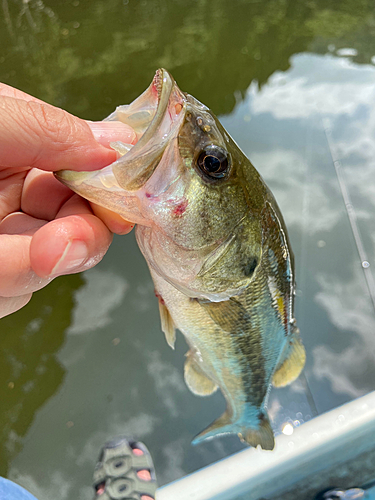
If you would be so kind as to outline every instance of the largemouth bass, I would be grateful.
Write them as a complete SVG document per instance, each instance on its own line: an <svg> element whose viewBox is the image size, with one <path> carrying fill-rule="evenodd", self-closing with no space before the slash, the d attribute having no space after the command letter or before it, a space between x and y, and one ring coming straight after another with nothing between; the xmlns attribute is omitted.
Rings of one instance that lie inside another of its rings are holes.
<svg viewBox="0 0 375 500"><path fill-rule="evenodd" d="M225 413L196 437L193 443L225 433L237 433L247 444L269 450L274 448L274 437L266 410L267 398L271 384L278 387L288 384L298 376L304 365L305 353L293 313L294 285L294 260L283 218L272 194L257 171L208 108L190 95L182 92L166 70L159 69L150 87L130 105L120 106L105 120L118 120L133 126L139 141L133 146L119 142L110 145L119 153L119 160L99 171L88 172L59 171L56 177L81 196L115 212L137 225L136 235L139 246L149 266L159 301L162 329L170 346L174 347L176 328L182 332L190 348L187 354L184 372L186 383L193 393L203 396L212 394L219 387L228 403Z"/></svg>

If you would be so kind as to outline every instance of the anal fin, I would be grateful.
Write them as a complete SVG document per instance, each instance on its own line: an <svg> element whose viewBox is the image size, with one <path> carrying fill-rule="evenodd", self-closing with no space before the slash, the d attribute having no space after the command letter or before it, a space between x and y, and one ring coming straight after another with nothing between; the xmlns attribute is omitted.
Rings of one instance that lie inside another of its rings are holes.
<svg viewBox="0 0 375 500"><path fill-rule="evenodd" d="M300 337L299 329L296 326L288 339L283 351L278 365L273 375L272 382L275 387L283 387L294 381L300 374L304 366L306 358L305 350Z"/></svg>
<svg viewBox="0 0 375 500"><path fill-rule="evenodd" d="M217 386L204 372L200 367L194 356L193 351L189 351L186 355L187 359L186 358L184 369L184 373L185 381L190 390L195 394L201 396L207 396L213 394L217 390Z"/></svg>
<svg viewBox="0 0 375 500"><path fill-rule="evenodd" d="M175 341L176 337L175 328L174 322L162 298L163 297L158 296L159 305L159 309L161 322L161 328L165 335L167 342L172 349L176 348L175 347Z"/></svg>

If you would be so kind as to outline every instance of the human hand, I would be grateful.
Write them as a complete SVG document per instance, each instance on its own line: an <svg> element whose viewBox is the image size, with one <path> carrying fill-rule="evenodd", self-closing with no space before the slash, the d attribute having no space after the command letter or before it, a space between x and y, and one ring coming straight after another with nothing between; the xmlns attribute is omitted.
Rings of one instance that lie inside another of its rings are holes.
<svg viewBox="0 0 375 500"><path fill-rule="evenodd" d="M102 259L112 240L112 232L125 235L134 226L120 217L100 207L89 204L55 179L52 172L63 169L78 170L96 170L116 161L116 153L109 148L109 143L118 140L129 143L136 142L136 135L131 128L119 122L87 122L4 84L0 85L0 318L21 308L29 301L33 292L45 286L56 276L80 272L92 267Z"/></svg>

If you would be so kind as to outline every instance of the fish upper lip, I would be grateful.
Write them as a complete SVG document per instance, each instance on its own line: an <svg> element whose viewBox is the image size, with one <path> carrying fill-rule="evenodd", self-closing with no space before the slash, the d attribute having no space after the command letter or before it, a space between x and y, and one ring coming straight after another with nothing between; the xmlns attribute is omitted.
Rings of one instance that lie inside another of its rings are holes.
<svg viewBox="0 0 375 500"><path fill-rule="evenodd" d="M119 185L126 191L136 191L143 187L155 170L170 140L174 135L179 123L181 124L183 115L182 110L185 106L185 97L170 74L164 69L159 69L156 73L152 82L148 90L153 96L157 98L155 113L150 122L137 143L133 146L131 150L113 164L113 173ZM172 111L174 103L181 105L181 109Z"/></svg>
<svg viewBox="0 0 375 500"><path fill-rule="evenodd" d="M175 82L167 70L162 68L157 70L152 83L153 89L157 91L158 101L156 111L154 116L150 124L139 141L136 144L133 149L137 147L137 145L141 143L142 145L150 140L154 135L164 117Z"/></svg>

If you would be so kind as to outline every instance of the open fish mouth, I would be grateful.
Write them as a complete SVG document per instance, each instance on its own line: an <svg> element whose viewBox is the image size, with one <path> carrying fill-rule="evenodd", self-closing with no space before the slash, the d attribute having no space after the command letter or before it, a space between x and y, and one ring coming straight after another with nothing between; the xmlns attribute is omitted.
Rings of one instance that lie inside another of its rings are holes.
<svg viewBox="0 0 375 500"><path fill-rule="evenodd" d="M116 162L98 171L80 172L65 170L60 171L55 174L59 180L79 194L96 203L101 204L91 187L96 190L102 188L116 190L120 189L131 193L142 188L152 175L159 163L167 146L172 139L177 136L184 119L186 108L186 97L180 90L169 72L164 69L158 69L149 88L129 105L120 106L103 121L120 121L132 127L137 134L137 142L134 146L118 141L110 144L120 156Z"/></svg>

